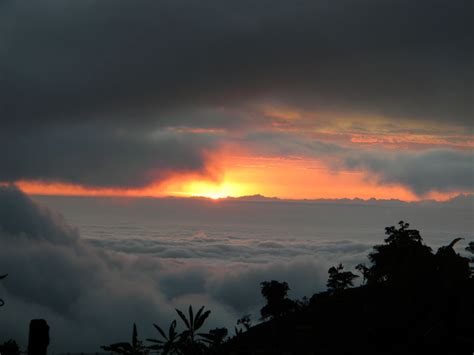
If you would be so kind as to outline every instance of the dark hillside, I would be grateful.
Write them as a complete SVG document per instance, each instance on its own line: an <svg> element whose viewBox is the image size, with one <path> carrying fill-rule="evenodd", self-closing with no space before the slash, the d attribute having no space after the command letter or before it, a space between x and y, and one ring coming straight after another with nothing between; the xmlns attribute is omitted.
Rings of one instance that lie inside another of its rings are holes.
<svg viewBox="0 0 474 355"><path fill-rule="evenodd" d="M342 287L314 295L309 302L293 311L256 326L229 341L222 353L227 354L420 354L431 353L454 354L472 354L474 333L474 280L470 274L468 259L457 254L453 248L458 239L434 253L423 243L418 231L408 229L408 224L400 223L400 228L387 228L388 237L383 245L377 245L369 257L373 264L363 270L368 284L355 288Z"/></svg>

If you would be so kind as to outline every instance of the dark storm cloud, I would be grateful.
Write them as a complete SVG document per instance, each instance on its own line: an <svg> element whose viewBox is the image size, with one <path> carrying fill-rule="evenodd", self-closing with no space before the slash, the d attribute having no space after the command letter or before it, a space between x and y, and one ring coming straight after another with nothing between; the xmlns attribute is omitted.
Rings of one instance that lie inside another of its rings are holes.
<svg viewBox="0 0 474 355"><path fill-rule="evenodd" d="M474 191L474 156L473 152L458 151L452 150L433 150L428 152L416 153L382 154L373 152L365 153L355 152L344 158L344 164L349 168L354 169L361 168L367 170L369 174L373 174L382 183L392 183L401 184L409 188L418 195L423 195L431 191L439 191L443 192L458 191Z"/></svg>
<svg viewBox="0 0 474 355"><path fill-rule="evenodd" d="M212 148L212 139L206 139L201 135L197 137L173 132L149 132L124 130L111 128L77 126L73 127L46 126L31 130L18 130L15 135L9 130L0 132L0 149L3 153L0 157L0 181L12 182L20 179L51 181L61 181L99 187L141 187L163 179L173 172L205 171L204 148Z"/></svg>
<svg viewBox="0 0 474 355"><path fill-rule="evenodd" d="M272 99L312 106L374 112L388 115L449 120L469 124L472 117L472 37L470 2L461 0L413 1L370 0L356 1L245 1L235 2L210 0L197 2L189 1L62 1L52 0L33 3L6 0L0 6L1 72L2 121L42 122L46 120L68 120L88 119L90 113L140 109L166 112L175 108L240 104L244 101ZM142 115L154 121L169 124L169 115ZM131 121L128 116L99 115L104 119Z"/></svg>
<svg viewBox="0 0 474 355"><path fill-rule="evenodd" d="M211 147L214 141L203 134L199 139L166 129L173 127L237 127L248 124L257 124L262 119L245 111L268 101L293 105L303 108L330 109L446 122L471 127L473 65L469 2L460 0L410 1L373 0L307 1L189 1L100 0L68 1L50 0L39 2L5 0L0 3L0 111L1 133L0 180L37 179L78 183L91 186L142 186L165 177L169 171L203 171L205 163L202 151ZM160 138L150 139L149 133L162 129Z"/></svg>

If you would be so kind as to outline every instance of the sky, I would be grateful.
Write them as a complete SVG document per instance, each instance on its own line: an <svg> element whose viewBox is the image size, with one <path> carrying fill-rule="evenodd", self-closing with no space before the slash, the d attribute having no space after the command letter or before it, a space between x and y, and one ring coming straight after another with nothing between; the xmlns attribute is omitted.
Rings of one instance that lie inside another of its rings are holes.
<svg viewBox="0 0 474 355"><path fill-rule="evenodd" d="M259 195L289 199L344 198L420 200L428 198L445 200L462 193L474 193L473 114L474 72L472 16L472 4L466 0L410 0L266 1L202 1L48 0L34 3L9 0L0 2L0 150L0 184L15 184L28 194L81 195L208 197Z"/></svg>
<svg viewBox="0 0 474 355"><path fill-rule="evenodd" d="M0 311L0 337L16 339L25 350L29 320L44 317L51 326L51 352L98 351L100 345L129 339L133 322L137 322L141 338L156 337L153 322L165 326L175 317L174 308L204 305L212 311L208 327L225 326L232 330L238 317L251 312L256 320L263 301L259 293L259 282L275 279L289 282L293 299L325 290L328 268L341 262L349 269L366 260L372 246L383 241L385 227L406 219L434 249L460 236L465 239L457 245L460 251L473 236L474 186L474 68L472 2L468 0L262 0L258 1L198 0L54 0L32 1L0 0L0 264L0 274L9 273L0 283L0 297L6 302Z"/></svg>

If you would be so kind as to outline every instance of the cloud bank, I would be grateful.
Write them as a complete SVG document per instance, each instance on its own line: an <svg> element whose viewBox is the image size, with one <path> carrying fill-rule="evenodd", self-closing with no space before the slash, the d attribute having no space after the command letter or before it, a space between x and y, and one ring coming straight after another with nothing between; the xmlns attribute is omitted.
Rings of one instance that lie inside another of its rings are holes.
<svg viewBox="0 0 474 355"><path fill-rule="evenodd" d="M448 192L453 191L474 191L474 152L470 152L451 150L431 150L426 152L416 153L383 154L371 152L363 153L358 152L350 154L344 159L344 163L348 168L353 169L361 168L367 170L375 176L382 183L395 184L401 184L408 187L416 194L422 196L429 192L434 191Z"/></svg>
<svg viewBox="0 0 474 355"><path fill-rule="evenodd" d="M129 234L126 240L110 236L92 240L84 240L75 229L67 225L62 217L38 205L13 187L0 187L0 238L2 245L0 252L0 269L9 275L0 286L1 295L7 303L1 310L0 325L4 339L13 337L26 347L29 320L33 318L46 318L51 327L51 351L97 351L100 345L129 339L132 323L137 322L142 337L157 336L153 333L152 322L165 325L174 318L173 309L191 304L196 306L205 305L213 311L208 326L233 326L238 317L249 312L257 312L262 302L259 292L259 282L269 279L287 280L292 288L292 297L301 297L324 289L327 267L337 259L351 265L363 258L369 246L361 243L346 242L276 241L253 238L210 237L200 234L190 237L148 238L138 239Z"/></svg>
<svg viewBox="0 0 474 355"><path fill-rule="evenodd" d="M1 6L2 72L3 78L0 91L6 102L2 107L2 116L10 120L32 122L36 120L83 120L86 113L132 108L153 107L164 110L176 107L203 105L213 106L270 97L316 105L325 105L382 113L392 116L414 116L427 118L452 119L469 124L472 112L468 99L472 92L472 57L469 6L467 1L386 1L365 0L357 2L343 0L329 3L302 0L295 3L267 1L258 3L206 0L198 5L191 1L164 1L156 3L145 1L86 1L80 2L51 0L31 5L5 0ZM115 121L120 118L109 116Z"/></svg>
<svg viewBox="0 0 474 355"><path fill-rule="evenodd" d="M123 131L119 129L81 126L73 128L44 127L29 131L22 131L13 136L9 130L0 132L0 149L11 153L0 155L0 181L13 182L19 180L61 181L95 187L120 187L127 188L147 186L155 182L160 182L175 173L206 172L206 152L213 147L213 139L166 132Z"/></svg>

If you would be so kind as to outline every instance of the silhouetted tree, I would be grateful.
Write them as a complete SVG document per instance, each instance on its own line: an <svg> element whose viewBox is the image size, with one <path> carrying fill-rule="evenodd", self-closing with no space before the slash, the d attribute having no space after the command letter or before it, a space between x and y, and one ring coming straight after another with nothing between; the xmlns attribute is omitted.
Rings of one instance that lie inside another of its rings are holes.
<svg viewBox="0 0 474 355"><path fill-rule="evenodd" d="M10 339L2 344L1 346L0 344L0 354L5 355L20 355L20 349L18 344L12 339Z"/></svg>
<svg viewBox="0 0 474 355"><path fill-rule="evenodd" d="M470 276L469 259L461 256L453 250L454 245L464 238L455 238L449 245L440 247L435 255L437 278L442 282L445 287L452 287L465 282L468 280Z"/></svg>
<svg viewBox="0 0 474 355"><path fill-rule="evenodd" d="M156 344L148 347L151 350L160 351L164 355L171 355L179 353L180 340L181 338L176 329L177 322L174 319L170 325L167 336L164 331L157 325L153 324L160 334L164 340L150 339L148 337L147 341L155 343Z"/></svg>
<svg viewBox="0 0 474 355"><path fill-rule="evenodd" d="M264 298L267 300L267 303L260 311L262 319L277 318L282 316L295 309L295 302L287 298L287 294L290 289L286 282L280 282L273 280L269 281L265 281L261 283L261 292Z"/></svg>
<svg viewBox="0 0 474 355"><path fill-rule="evenodd" d="M331 293L341 291L353 286L353 280L358 277L358 276L349 271L344 271L344 268L342 264L340 264L336 267L332 267L328 270L329 278L327 284L328 289Z"/></svg>
<svg viewBox="0 0 474 355"><path fill-rule="evenodd" d="M115 343L108 346L103 346L101 347L103 350L125 355L144 355L148 354L149 350L143 345L141 341L138 340L137 328L135 322L133 325L132 341L131 343L125 342Z"/></svg>
<svg viewBox="0 0 474 355"><path fill-rule="evenodd" d="M328 292L315 294L307 307L286 317L283 305L289 290L288 284L275 281L262 282L262 294L267 300L267 304L261 311L262 319L280 317L279 321L260 324L241 336L236 336L226 343L228 351L221 354L347 354L351 353L378 354L426 354L430 353L449 354L472 354L474 349L473 337L474 331L473 315L474 284L469 267L473 260L459 255L454 248L461 239L457 238L447 245L440 247L436 253L424 244L419 232L409 228L409 224L401 221L397 227L387 227L384 244L375 246L369 257L371 264L359 264L356 268L367 281L367 286L341 293L335 297L330 293L350 287L357 276L344 270L342 264L329 269ZM474 241L465 250L474 254ZM359 341L358 348L353 347Z"/></svg>
<svg viewBox="0 0 474 355"><path fill-rule="evenodd" d="M386 227L385 232L388 237L384 240L385 244L375 246L373 252L369 254L369 258L372 264L367 275L369 284L385 282L404 285L419 283L427 279L427 276L432 274L434 270L433 255L430 248L422 243L422 239L418 230L409 229L409 224L400 220L398 230L395 226Z"/></svg>
<svg viewBox="0 0 474 355"><path fill-rule="evenodd" d="M0 298L0 307L4 306L5 303L3 299ZM4 279L9 275L7 274L3 275L0 275L0 280Z"/></svg>

